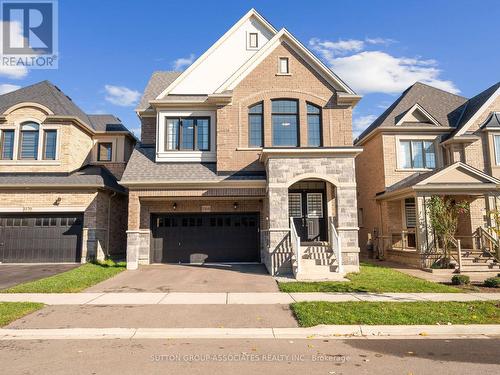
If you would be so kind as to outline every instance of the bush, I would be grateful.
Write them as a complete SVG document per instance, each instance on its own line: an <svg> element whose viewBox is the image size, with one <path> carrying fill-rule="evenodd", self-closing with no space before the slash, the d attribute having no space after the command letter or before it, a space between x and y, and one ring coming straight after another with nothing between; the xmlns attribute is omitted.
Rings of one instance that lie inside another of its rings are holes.
<svg viewBox="0 0 500 375"><path fill-rule="evenodd" d="M452 284L455 285L469 285L470 283L470 277L466 275L454 275L451 280Z"/></svg>
<svg viewBox="0 0 500 375"><path fill-rule="evenodd" d="M498 277L493 277L489 278L484 281L484 286L494 288L500 288L500 276L496 276Z"/></svg>

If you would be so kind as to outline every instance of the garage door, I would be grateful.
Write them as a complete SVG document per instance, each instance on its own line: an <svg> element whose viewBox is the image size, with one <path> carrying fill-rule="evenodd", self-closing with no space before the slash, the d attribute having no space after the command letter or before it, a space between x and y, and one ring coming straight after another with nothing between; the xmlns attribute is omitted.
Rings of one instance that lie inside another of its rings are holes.
<svg viewBox="0 0 500 375"><path fill-rule="evenodd" d="M177 214L173 215L163 214L152 214L153 247L153 262L182 263L227 262L256 262L260 261L259 250L259 215L255 213L247 213L243 214Z"/></svg>
<svg viewBox="0 0 500 375"><path fill-rule="evenodd" d="M8 263L17 262L21 263L40 262L79 262L81 257L82 230L83 214L0 214L0 262Z"/></svg>

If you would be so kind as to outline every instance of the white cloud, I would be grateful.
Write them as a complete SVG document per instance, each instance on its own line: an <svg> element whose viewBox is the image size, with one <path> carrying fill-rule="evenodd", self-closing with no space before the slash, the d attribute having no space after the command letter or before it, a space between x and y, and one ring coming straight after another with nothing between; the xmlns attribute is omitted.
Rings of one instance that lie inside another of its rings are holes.
<svg viewBox="0 0 500 375"><path fill-rule="evenodd" d="M0 84L0 95L2 95L16 90L22 87L18 85L8 84Z"/></svg>
<svg viewBox="0 0 500 375"><path fill-rule="evenodd" d="M2 76L13 79L21 79L27 76L29 70L25 66L19 65L21 66L6 66L0 63L0 76ZM17 22L12 22L9 26L11 31L11 40L17 44L22 44L23 37L21 31L21 25ZM0 26L3 30L4 26L3 22L0 22Z"/></svg>
<svg viewBox="0 0 500 375"><path fill-rule="evenodd" d="M441 70L437 68L437 61L430 59L397 57L383 51L366 50L366 44L379 45L394 42L389 39L374 38L361 41L355 49L339 49L338 42L322 41L314 37L310 42L310 46L321 55L321 56L332 69L337 74L359 93L386 93L390 94L399 93L418 81L454 93L460 92L452 81L441 79ZM350 40L349 46L356 46L355 40ZM347 55L347 51L352 53Z"/></svg>
<svg viewBox="0 0 500 375"><path fill-rule="evenodd" d="M106 101L119 106L132 106L136 104L141 94L140 92L128 88L123 86L105 85L106 97L105 96Z"/></svg>
<svg viewBox="0 0 500 375"><path fill-rule="evenodd" d="M182 57L175 60L174 61L172 65L174 70L179 71L177 70L182 70L192 64L195 59L195 55L191 53L189 57Z"/></svg>
<svg viewBox="0 0 500 375"><path fill-rule="evenodd" d="M378 116L372 115L367 115L365 116L354 117L353 120L353 135L356 137L370 125L377 117Z"/></svg>

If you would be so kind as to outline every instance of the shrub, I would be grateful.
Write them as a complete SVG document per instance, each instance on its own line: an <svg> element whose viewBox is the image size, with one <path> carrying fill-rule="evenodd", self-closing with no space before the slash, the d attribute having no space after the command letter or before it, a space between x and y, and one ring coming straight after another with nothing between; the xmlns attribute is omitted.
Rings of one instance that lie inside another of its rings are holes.
<svg viewBox="0 0 500 375"><path fill-rule="evenodd" d="M500 288L500 276L496 276L498 277L493 277L489 278L484 281L484 286L494 288Z"/></svg>
<svg viewBox="0 0 500 375"><path fill-rule="evenodd" d="M470 284L470 277L466 275L454 275L451 280L452 284L455 285L466 285Z"/></svg>

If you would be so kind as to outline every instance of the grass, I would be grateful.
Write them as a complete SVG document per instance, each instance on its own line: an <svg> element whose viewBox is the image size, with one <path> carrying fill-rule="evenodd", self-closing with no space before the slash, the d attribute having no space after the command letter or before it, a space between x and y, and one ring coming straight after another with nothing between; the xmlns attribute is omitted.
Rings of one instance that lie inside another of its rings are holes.
<svg viewBox="0 0 500 375"><path fill-rule="evenodd" d="M44 305L40 303L22 302L0 302L0 327L4 326L15 320L42 308Z"/></svg>
<svg viewBox="0 0 500 375"><path fill-rule="evenodd" d="M345 276L351 281L347 282L333 282L328 281L320 282L280 282L279 287L282 292L373 292L377 293L384 292L423 292L452 293L461 292L460 289L453 287L428 281L404 274L393 269L371 264L361 264L359 273L350 273Z"/></svg>
<svg viewBox="0 0 500 375"><path fill-rule="evenodd" d="M125 263L115 263L110 261L99 263L88 263L66 272L38 280L25 283L0 291L2 293L72 293L79 292L87 288L116 275L125 269Z"/></svg>
<svg viewBox="0 0 500 375"><path fill-rule="evenodd" d="M376 325L414 325L425 324L429 325L442 324L500 324L500 303L493 301L483 302L343 302L339 303L325 302L307 302L293 303L291 307L301 327L308 327L322 324L331 325L349 325L353 324Z"/></svg>

